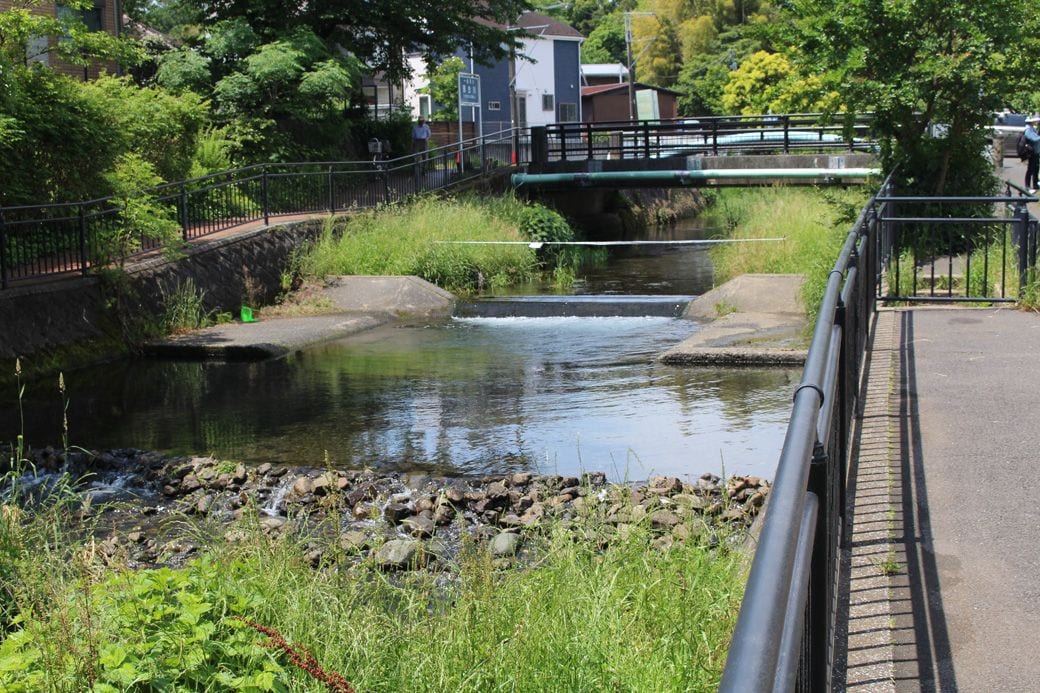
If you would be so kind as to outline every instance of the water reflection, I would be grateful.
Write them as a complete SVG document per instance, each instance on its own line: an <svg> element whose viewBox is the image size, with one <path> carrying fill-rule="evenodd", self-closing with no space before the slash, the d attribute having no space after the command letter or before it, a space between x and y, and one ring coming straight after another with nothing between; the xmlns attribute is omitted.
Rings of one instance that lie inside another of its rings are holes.
<svg viewBox="0 0 1040 693"><path fill-rule="evenodd" d="M664 318L514 318L457 320L430 327L387 327L283 359L255 364L130 361L68 374L71 441L90 447L143 447L183 454L209 454L233 460L321 464L326 451L335 465L464 474L525 469L573 474L585 469L602 469L616 479L641 479L652 473L699 474L706 471L771 475L781 446L796 371L677 369L655 363L652 357L689 334L692 323ZM26 400L29 440L54 441L60 437L61 405L55 392L35 383ZM16 414L8 410L2 420L16 422Z"/></svg>

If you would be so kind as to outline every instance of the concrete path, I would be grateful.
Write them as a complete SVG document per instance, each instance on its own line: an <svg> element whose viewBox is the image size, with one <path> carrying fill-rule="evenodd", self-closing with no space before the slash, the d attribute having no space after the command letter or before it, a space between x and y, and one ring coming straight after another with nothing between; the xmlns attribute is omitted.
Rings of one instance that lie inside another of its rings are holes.
<svg viewBox="0 0 1040 693"><path fill-rule="evenodd" d="M857 437L859 448L850 483L853 526L850 581L838 615L847 617L848 648L838 651L839 672L847 667L847 676L836 689L857 691L1040 691L1040 509L1035 499L1040 453L1040 428L1031 420L1040 392L1040 314L1010 309L927 308L884 310L879 314L862 418Z"/></svg>

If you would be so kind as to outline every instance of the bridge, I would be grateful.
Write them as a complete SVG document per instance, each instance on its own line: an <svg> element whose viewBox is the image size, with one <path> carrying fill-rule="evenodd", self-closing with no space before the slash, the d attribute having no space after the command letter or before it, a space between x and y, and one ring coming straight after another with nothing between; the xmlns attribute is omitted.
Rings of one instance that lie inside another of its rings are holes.
<svg viewBox="0 0 1040 693"><path fill-rule="evenodd" d="M838 185L857 184L880 173L876 156L879 144L870 136L871 115L840 116L832 120L818 114L730 116L655 121L560 124L530 129L530 159L526 171L512 175L513 187L547 190L561 190L576 187L632 188L753 186L783 184L810 185Z"/></svg>

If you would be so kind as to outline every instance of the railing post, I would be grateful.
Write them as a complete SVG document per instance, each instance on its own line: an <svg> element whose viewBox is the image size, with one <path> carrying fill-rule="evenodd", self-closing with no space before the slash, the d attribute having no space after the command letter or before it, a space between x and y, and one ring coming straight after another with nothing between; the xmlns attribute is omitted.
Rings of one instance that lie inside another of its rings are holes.
<svg viewBox="0 0 1040 693"><path fill-rule="evenodd" d="M262 167L262 203L264 222L265 227L270 225L270 206L269 183L268 168L265 163Z"/></svg>
<svg viewBox="0 0 1040 693"><path fill-rule="evenodd" d="M327 209L330 214L335 210L334 200L333 167L333 166L329 164L327 172Z"/></svg>
<svg viewBox="0 0 1040 693"><path fill-rule="evenodd" d="M8 270L7 253L6 230L6 226L3 209L4 208L0 207L0 289L6 289L8 286Z"/></svg>
<svg viewBox="0 0 1040 693"><path fill-rule="evenodd" d="M1013 237L1017 240L1018 246L1019 274L1019 296L1020 300L1026 286L1028 269L1028 243L1029 215L1025 204L1019 204L1016 209Z"/></svg>
<svg viewBox="0 0 1040 693"><path fill-rule="evenodd" d="M587 160L591 161L594 157L594 153L592 131L592 126L590 122L585 124L587 147Z"/></svg>
<svg viewBox="0 0 1040 693"><path fill-rule="evenodd" d="M790 153L789 131L789 115L784 114L783 119L783 131L784 135L783 139L784 145L784 153L786 154Z"/></svg>
<svg viewBox="0 0 1040 693"><path fill-rule="evenodd" d="M81 204L78 209L78 222L79 244L79 250L82 274L87 275L88 269L86 235L86 219L84 210Z"/></svg>
<svg viewBox="0 0 1040 693"><path fill-rule="evenodd" d="M532 167L536 167L543 166L548 163L548 132L546 126L536 126L530 128L531 138L531 161Z"/></svg>
<svg viewBox="0 0 1040 693"><path fill-rule="evenodd" d="M808 684L806 689L812 691L830 691L829 680L831 643L829 638L832 582L830 571L830 554L832 550L829 535L834 518L831 510L834 495L830 492L828 469L831 463L823 443L817 441L809 471L808 490L820 498L810 571L806 637L810 640L803 647L808 656Z"/></svg>
<svg viewBox="0 0 1040 693"><path fill-rule="evenodd" d="M186 185L182 182L180 186L179 203L179 214L182 234L182 238L186 243L189 239L188 217L187 200L187 194Z"/></svg>
<svg viewBox="0 0 1040 693"><path fill-rule="evenodd" d="M713 155L718 156L718 128L719 122L717 117L712 119L712 147Z"/></svg>
<svg viewBox="0 0 1040 693"><path fill-rule="evenodd" d="M643 133L644 155L646 159L650 159L650 130L648 121L643 121Z"/></svg>

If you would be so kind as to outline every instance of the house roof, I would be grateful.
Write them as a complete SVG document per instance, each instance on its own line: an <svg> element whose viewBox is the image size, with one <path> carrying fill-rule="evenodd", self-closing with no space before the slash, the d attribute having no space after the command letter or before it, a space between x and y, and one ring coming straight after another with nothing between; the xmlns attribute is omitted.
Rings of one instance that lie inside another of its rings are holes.
<svg viewBox="0 0 1040 693"><path fill-rule="evenodd" d="M591 96L614 91L628 90L628 82L624 83L610 84L587 86L581 87L581 97ZM634 86L638 89L650 89L675 95L680 95L680 92L667 88L636 82Z"/></svg>
<svg viewBox="0 0 1040 693"><path fill-rule="evenodd" d="M572 27L552 17L536 12L523 12L515 24L538 36L549 36L584 39L583 35Z"/></svg>

